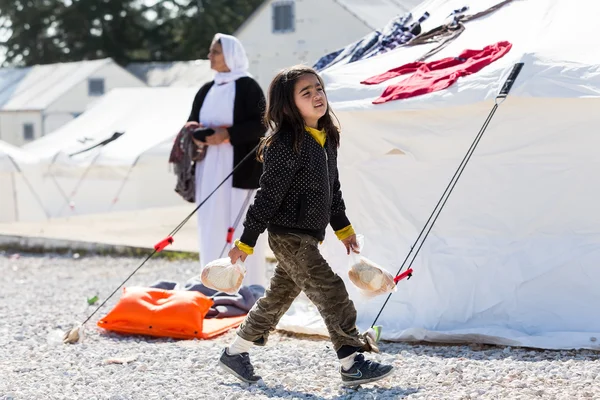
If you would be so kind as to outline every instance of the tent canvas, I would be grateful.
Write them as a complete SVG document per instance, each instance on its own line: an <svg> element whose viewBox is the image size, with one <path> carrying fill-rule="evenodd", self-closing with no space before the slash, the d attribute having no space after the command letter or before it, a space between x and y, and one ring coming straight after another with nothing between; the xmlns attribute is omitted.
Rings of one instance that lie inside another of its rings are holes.
<svg viewBox="0 0 600 400"><path fill-rule="evenodd" d="M406 79L406 75L375 86L360 85L360 81L419 58L437 44L400 48L377 57L323 71L330 101L342 125L339 168L348 214L357 231L366 236L365 255L395 274L494 104L494 99L516 61L525 64L508 98L500 106L412 267L415 272L410 281L401 281L378 322L383 328L383 339L472 343L479 342L553 349L600 348L600 296L596 289L600 276L600 217L596 211L600 184L596 151L600 143L596 130L600 123L600 40L595 31L596 16L600 14L600 3L559 0L516 0L488 16L466 23L464 32L428 61L457 56L464 49L476 49L506 39L514 45L507 55L471 76L463 77L447 90L377 105L372 103L388 85ZM322 250L334 270L344 279L358 311L358 324L362 331L370 327L386 296L369 299L361 297L347 277L348 259L343 248L330 230ZM431 16L424 25L425 31L438 25L454 10L467 5L476 13L500 1L430 0L420 5L414 12L429 11ZM328 335L314 308L298 303L284 316L278 327L294 331Z"/></svg>
<svg viewBox="0 0 600 400"><path fill-rule="evenodd" d="M2 141L0 142L0 222L12 222L20 220L26 220L32 218L43 218L47 216L38 192L31 182L35 177L39 160L35 157L19 148Z"/></svg>
<svg viewBox="0 0 600 400"><path fill-rule="evenodd" d="M113 90L103 97L96 105L76 119L49 135L24 146L25 150L42 159L48 164L43 183L44 199L53 217L165 206L181 204L182 200L174 191L175 177L168 163L170 145L181 127L187 120L196 89L190 88L124 88ZM145 152L161 144L166 144L161 152ZM94 147L111 138L116 133L123 134L105 145Z"/></svg>
<svg viewBox="0 0 600 400"><path fill-rule="evenodd" d="M13 172L17 171L19 165L25 165L34 164L38 162L37 158L22 149L0 140L0 172Z"/></svg>

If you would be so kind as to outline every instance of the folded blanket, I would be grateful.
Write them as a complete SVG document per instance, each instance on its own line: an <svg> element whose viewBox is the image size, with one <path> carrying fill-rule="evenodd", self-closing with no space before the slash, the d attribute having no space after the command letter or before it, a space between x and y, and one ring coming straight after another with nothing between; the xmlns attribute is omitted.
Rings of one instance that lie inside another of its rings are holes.
<svg viewBox="0 0 600 400"><path fill-rule="evenodd" d="M265 288L259 285L242 286L238 292L232 295L222 292L218 292L205 286L200 282L199 278L195 277L186 282L180 290L195 291L199 292L212 299L214 303L206 315L206 318L222 318L240 316L247 314L259 298L263 296L265 292ZM154 283L149 287L170 290L177 290L178 282L166 281L161 280Z"/></svg>

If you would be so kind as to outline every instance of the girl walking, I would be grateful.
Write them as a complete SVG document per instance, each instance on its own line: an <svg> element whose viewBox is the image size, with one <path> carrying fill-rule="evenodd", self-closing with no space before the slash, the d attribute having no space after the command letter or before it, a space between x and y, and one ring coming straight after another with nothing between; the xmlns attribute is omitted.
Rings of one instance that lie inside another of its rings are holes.
<svg viewBox="0 0 600 400"><path fill-rule="evenodd" d="M255 374L247 352L254 345L265 346L268 336L302 290L317 307L324 320L341 366L340 371L343 384L353 386L382 379L392 373L392 366L368 360L360 353L368 348L355 326L357 314L343 281L331 268L319 252L318 245L325 237L326 229L329 223L348 251L359 252L355 233L346 215L337 168L337 152L340 142L339 129L334 125L322 80L313 69L303 66L296 66L280 72L271 83L265 121L274 133L262 141L257 157L265 164L258 192L246 215L243 233L229 253L232 263L251 255L258 237L267 229L269 243L278 263L265 296L259 299L239 328L232 344L223 350L219 363L221 367L243 381L250 383L256 382L262 378Z"/></svg>

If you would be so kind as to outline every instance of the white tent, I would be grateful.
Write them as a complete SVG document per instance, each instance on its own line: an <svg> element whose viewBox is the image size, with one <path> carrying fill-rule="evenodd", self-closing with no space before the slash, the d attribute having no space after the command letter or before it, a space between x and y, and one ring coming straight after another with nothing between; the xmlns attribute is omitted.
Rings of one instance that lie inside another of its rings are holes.
<svg viewBox="0 0 600 400"><path fill-rule="evenodd" d="M210 67L210 60L199 59L198 60L188 61L162 62L138 62L129 64L126 69L145 82L151 87L191 87L198 88L207 82L211 81L214 77L215 72Z"/></svg>
<svg viewBox="0 0 600 400"><path fill-rule="evenodd" d="M342 186L350 220L367 239L364 254L395 274L494 104L494 100L515 62L525 64L508 98L502 103L415 261L413 278L400 282L377 323L383 326L383 339L455 342L480 342L554 349L579 348L600 348L600 267L599 160L600 134L600 36L595 32L600 3L581 0L516 0L485 17L465 23L465 31L426 62L457 56L465 49L479 49L499 41L510 41L513 46L508 54L473 75L462 77L448 89L378 105L372 103L388 85L402 81L405 76L372 86L360 85L362 80L417 59L438 44L399 48L380 56L323 71L330 100L343 127L339 161ZM361 298L347 277L348 259L342 246L329 231L323 250L335 271L344 278L358 311L360 329L369 328L386 297ZM471 13L484 10L501 0L427 0L412 13L427 11L432 15L423 26L426 31L440 24L454 10L469 4ZM296 306L282 320L278 328L310 333L328 334L313 308Z"/></svg>
<svg viewBox="0 0 600 400"><path fill-rule="evenodd" d="M0 140L0 222L13 222L21 220L27 220L43 218L47 216L41 199L33 183L39 175L39 160L21 149Z"/></svg>
<svg viewBox="0 0 600 400"><path fill-rule="evenodd" d="M166 206L181 204L182 200L174 191L175 177L168 163L171 142L187 120L197 88L124 88L112 90L93 107L78 118L51 134L24 146L27 151L48 163L43 186L44 198L52 217ZM157 147L162 151L147 151Z"/></svg>

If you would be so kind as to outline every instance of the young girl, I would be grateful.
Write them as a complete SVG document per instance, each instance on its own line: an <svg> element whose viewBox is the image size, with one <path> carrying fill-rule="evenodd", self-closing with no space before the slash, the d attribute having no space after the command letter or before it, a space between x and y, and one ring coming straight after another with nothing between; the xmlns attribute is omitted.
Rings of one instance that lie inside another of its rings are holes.
<svg viewBox="0 0 600 400"><path fill-rule="evenodd" d="M253 307L240 327L232 344L223 351L219 363L221 367L243 381L253 384L262 378L254 374L248 352L252 345L265 346L268 336L302 290L317 307L324 320L341 365L340 372L344 384L353 386L382 379L392 373L392 366L366 360L360 351L368 350L355 325L357 314L343 281L330 267L319 251L318 246L325 236L326 227L330 224L348 252L358 249L355 232L346 215L337 169L337 149L340 143L340 134L333 122L322 80L312 68L296 66L280 72L271 83L265 120L273 132L259 146L258 157L264 164L258 192L246 215L243 233L229 253L232 263L251 255L258 236L267 229L269 244L278 262L269 288Z"/></svg>

